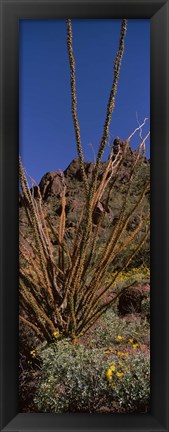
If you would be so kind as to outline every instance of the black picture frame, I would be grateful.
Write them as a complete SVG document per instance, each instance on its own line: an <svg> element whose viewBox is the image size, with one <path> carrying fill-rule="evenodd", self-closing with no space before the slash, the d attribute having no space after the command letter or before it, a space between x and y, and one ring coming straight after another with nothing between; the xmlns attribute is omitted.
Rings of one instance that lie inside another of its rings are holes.
<svg viewBox="0 0 169 432"><path fill-rule="evenodd" d="M69 1L45 0L26 1L22 0L0 0L1 80L1 153L0 180L1 190L0 194L1 224L0 239L1 311L0 315L1 319L1 419L0 430L5 432L42 431L86 431L90 432L113 431L169 431L168 417L169 411L169 367L168 350L169 346L168 333L169 329L168 320L169 313L168 290L168 276L169 240L168 236L169 218L169 116L169 50L168 46L169 34L169 1L137 0L92 0L88 1L80 0ZM18 65L19 53L19 38L18 29L19 19L49 19L69 18L150 18L151 22L151 410L149 414L65 414L30 414L18 413L18 175L19 109L18 97L19 83Z"/></svg>

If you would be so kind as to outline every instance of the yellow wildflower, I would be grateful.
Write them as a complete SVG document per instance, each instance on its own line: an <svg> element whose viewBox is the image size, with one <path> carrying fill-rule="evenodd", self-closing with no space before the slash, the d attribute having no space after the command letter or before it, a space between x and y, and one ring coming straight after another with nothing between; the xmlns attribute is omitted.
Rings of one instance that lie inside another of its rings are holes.
<svg viewBox="0 0 169 432"><path fill-rule="evenodd" d="M106 372L106 376L108 380L111 380L112 378L112 370L109 368Z"/></svg>
<svg viewBox="0 0 169 432"><path fill-rule="evenodd" d="M133 344L133 348L135 349L140 345L137 343L135 344Z"/></svg>
<svg viewBox="0 0 169 432"><path fill-rule="evenodd" d="M115 371L116 368L114 364L113 363L110 367L110 369L112 372Z"/></svg>
<svg viewBox="0 0 169 432"><path fill-rule="evenodd" d="M33 357L36 357L36 353L35 350L31 350L33 351L30 351L30 355Z"/></svg>
<svg viewBox="0 0 169 432"><path fill-rule="evenodd" d="M104 354L108 354L113 352L113 348L112 350L111 348L106 350L105 349Z"/></svg>
<svg viewBox="0 0 169 432"><path fill-rule="evenodd" d="M118 335L117 338L118 340L122 340L124 338L122 336Z"/></svg>
<svg viewBox="0 0 169 432"><path fill-rule="evenodd" d="M129 341L132 345L134 341L133 339L129 339Z"/></svg>
<svg viewBox="0 0 169 432"><path fill-rule="evenodd" d="M125 374L122 372L117 372L116 375L117 377L121 377Z"/></svg>
<svg viewBox="0 0 169 432"><path fill-rule="evenodd" d="M54 338L58 338L59 334L59 331L58 330L53 332L53 336Z"/></svg>
<svg viewBox="0 0 169 432"><path fill-rule="evenodd" d="M117 355L123 357L130 355L127 353L129 352L124 352L118 351Z"/></svg>

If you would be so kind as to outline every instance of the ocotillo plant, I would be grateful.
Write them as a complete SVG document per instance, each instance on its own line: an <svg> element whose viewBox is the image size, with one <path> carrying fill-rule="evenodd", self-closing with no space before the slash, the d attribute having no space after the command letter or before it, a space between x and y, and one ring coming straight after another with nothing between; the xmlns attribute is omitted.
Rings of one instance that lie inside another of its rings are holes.
<svg viewBox="0 0 169 432"><path fill-rule="evenodd" d="M66 232L66 186L63 173L62 172L61 212L58 233L53 225L50 228L56 237L57 245L57 258L55 254L49 233L49 225L45 217L40 189L38 186L36 199L29 188L25 173L20 158L19 167L19 174L22 193L22 199L34 239L33 243L20 229L20 256L25 265L20 265L20 299L21 309L20 320L34 331L40 339L50 341L59 335L68 336L74 340L85 333L117 298L121 294L121 290L116 289L115 295L107 299L106 294L115 288L119 277L139 251L149 235L149 211L143 212L145 196L149 191L149 180L145 180L133 206L129 205L129 201L134 180L148 134L141 142L134 160L130 169L123 196L122 206L116 222L109 230L100 257L96 253L99 241L99 237L105 217L105 208L102 209L100 219L97 225L93 225L93 214L100 205L103 195L106 200L106 206L108 206L121 167L126 157L130 141L137 130L141 129L146 121L134 131L126 140L122 148L119 144L116 154L112 148L102 179L98 180L99 169L103 153L109 137L109 126L115 103L115 99L124 49L124 41L126 32L127 22L124 18L121 26L119 46L114 63L114 76L109 98L103 132L94 167L91 180L87 177L81 141L80 129L77 112L75 62L72 44L72 31L71 20L67 19L67 44L70 67L71 95L72 99L72 113L79 160L85 194L85 203L80 214L74 230L74 238L68 242ZM127 229L128 223L136 212L139 217L137 225L131 234ZM121 289L128 289L134 282L130 282ZM116 262L115 271L110 272Z"/></svg>

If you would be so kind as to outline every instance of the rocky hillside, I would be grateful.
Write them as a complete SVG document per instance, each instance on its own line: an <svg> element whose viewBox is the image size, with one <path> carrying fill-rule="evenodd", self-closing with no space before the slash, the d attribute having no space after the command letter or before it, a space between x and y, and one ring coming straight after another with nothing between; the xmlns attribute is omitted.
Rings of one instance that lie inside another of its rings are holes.
<svg viewBox="0 0 169 432"><path fill-rule="evenodd" d="M59 223L59 217L61 213L61 196L63 185L63 180L66 185L66 234L67 238L73 238L73 234L80 212L85 201L85 197L81 173L78 158L73 160L63 173L60 171L46 173L41 180L39 186L41 193L44 212L49 225L49 231L53 245L57 244L53 229L57 231ZM97 225L101 214L105 209L106 213L100 234L100 247L106 240L108 233L117 220L126 193L128 181L130 176L131 169L136 158L136 152L129 147L125 159L120 168L117 179L112 189L108 207L106 203L107 196L105 192L101 201L98 205L93 215L93 226ZM130 209L135 203L141 191L142 186L150 175L150 161L143 156L141 156L135 173L133 182L129 193L126 211ZM20 228L31 240L31 232L25 210L22 195L20 195ZM135 259L134 266L138 266L142 264L149 266L149 242L147 242L139 253ZM139 216L137 211L129 222L127 228L127 232L132 232L138 224ZM94 167L94 163L85 162L85 170L90 182ZM115 139L113 146L114 156L118 152L119 146L123 146L124 142L119 139ZM100 181L106 168L107 162L102 162L100 166L98 181ZM149 206L150 195L148 193L144 200L143 217ZM37 196L37 188L36 186L31 189L35 199ZM112 183L115 179L112 177Z"/></svg>

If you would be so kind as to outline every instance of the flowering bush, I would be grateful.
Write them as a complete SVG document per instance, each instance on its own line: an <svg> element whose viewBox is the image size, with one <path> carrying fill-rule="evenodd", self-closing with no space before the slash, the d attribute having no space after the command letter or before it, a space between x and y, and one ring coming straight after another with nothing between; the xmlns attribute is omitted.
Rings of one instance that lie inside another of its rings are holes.
<svg viewBox="0 0 169 432"><path fill-rule="evenodd" d="M122 272L119 276L118 281L118 283L122 283L123 285L127 280L127 282L135 278L137 278L137 283L141 282L142 283L150 283L150 268L143 265L142 266L134 268L133 266L130 270Z"/></svg>
<svg viewBox="0 0 169 432"><path fill-rule="evenodd" d="M102 349L88 349L81 345L74 345L68 340L63 340L55 343L42 351L41 356L43 362L42 371L42 375L35 399L36 405L39 411L44 412L102 412L103 407L107 407L112 412L119 412L124 408L129 411L139 412L139 410L148 406L149 398L149 359L144 355L133 348L133 354L119 351L106 356L106 351Z"/></svg>
<svg viewBox="0 0 169 432"><path fill-rule="evenodd" d="M126 343L131 338L135 341L140 343L144 343L144 340L147 335L147 339L149 339L150 328L149 324L146 320L144 321L139 317L136 320L133 314L133 319L128 320L126 317L122 319L111 309L104 314L104 316L100 318L99 324L93 333L92 342L95 347L99 348L107 346L118 345L121 343ZM118 336L121 336L120 340Z"/></svg>
<svg viewBox="0 0 169 432"><path fill-rule="evenodd" d="M108 366L108 361L105 357L103 352L98 349L89 350L82 346L75 346L67 340L63 340L44 350L41 355L43 362L43 375L35 401L40 411L47 412L82 411L87 411L92 412L101 403L101 399L104 397L107 387L107 382L105 378L105 371Z"/></svg>
<svg viewBox="0 0 169 432"><path fill-rule="evenodd" d="M137 354L130 356L125 356L125 352L123 356L119 356L119 360L116 360L116 364L111 364L106 372L106 376L113 394L114 399L118 401L119 405L129 411L140 411L140 409L147 408L149 404L150 390L150 368L149 359L143 354L138 352Z"/></svg>

